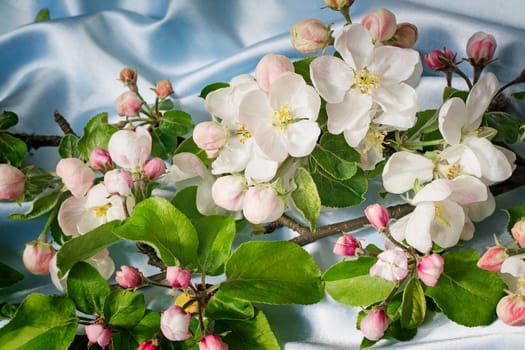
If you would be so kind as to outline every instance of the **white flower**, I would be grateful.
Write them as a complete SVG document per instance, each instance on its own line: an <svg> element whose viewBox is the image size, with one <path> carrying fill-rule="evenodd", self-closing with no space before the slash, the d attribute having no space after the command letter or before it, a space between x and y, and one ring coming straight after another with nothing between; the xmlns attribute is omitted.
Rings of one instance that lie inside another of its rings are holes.
<svg viewBox="0 0 525 350"><path fill-rule="evenodd" d="M331 56L322 56L317 58L311 63L310 70L313 84L319 93L327 102L326 108L328 116L327 130L334 134L343 133L348 144L353 147L358 146L366 136L371 122L396 129L403 130L410 128L415 123L418 104L415 90L409 85L405 81L412 77L419 60L417 51L389 46L375 47L367 29L360 24L352 24L344 28L342 34L336 38L334 46L344 60Z"/></svg>
<svg viewBox="0 0 525 350"><path fill-rule="evenodd" d="M504 261L501 267L500 272L510 274L515 277L520 277L525 276L525 254L515 255L511 256Z"/></svg>
<svg viewBox="0 0 525 350"><path fill-rule="evenodd" d="M320 98L312 87L308 85L300 75L290 72L282 75L273 82L268 94L260 90L251 91L245 95L239 107L239 119L255 139L256 143L268 158L274 161L281 162L289 155L296 157L301 157L309 155L315 146L321 130L316 122L320 107Z"/></svg>
<svg viewBox="0 0 525 350"><path fill-rule="evenodd" d="M432 180L434 165L430 159L418 154L405 151L401 151L393 154L388 160L383 169L382 178L384 188L389 192L399 194L406 192L412 189L416 180L421 184Z"/></svg>
<svg viewBox="0 0 525 350"><path fill-rule="evenodd" d="M408 259L406 253L400 250L396 249L388 249L378 254L378 260L370 269L370 276L377 276L388 281L396 283L403 280L407 275L409 271L408 266Z"/></svg>

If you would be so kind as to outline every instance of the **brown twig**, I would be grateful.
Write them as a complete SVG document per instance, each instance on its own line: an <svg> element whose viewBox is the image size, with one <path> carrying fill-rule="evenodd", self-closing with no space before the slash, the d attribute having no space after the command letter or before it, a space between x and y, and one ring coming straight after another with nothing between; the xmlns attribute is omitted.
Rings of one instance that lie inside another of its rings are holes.
<svg viewBox="0 0 525 350"><path fill-rule="evenodd" d="M149 245L145 243L139 242L137 242L136 245L139 251L144 254L148 256L148 264L152 266L158 267L161 271L165 271L166 270L166 266L163 261L159 258L154 248Z"/></svg>
<svg viewBox="0 0 525 350"><path fill-rule="evenodd" d="M75 136L78 136L73 130L70 125L68 121L57 111L59 110L55 110L54 113L54 117L55 121L63 132L65 134L71 134Z"/></svg>
<svg viewBox="0 0 525 350"><path fill-rule="evenodd" d="M36 149L47 146L56 147L59 145L62 138L61 136L53 135L42 135L22 133L14 133L6 132L11 136L15 137L23 141L27 145L28 149Z"/></svg>

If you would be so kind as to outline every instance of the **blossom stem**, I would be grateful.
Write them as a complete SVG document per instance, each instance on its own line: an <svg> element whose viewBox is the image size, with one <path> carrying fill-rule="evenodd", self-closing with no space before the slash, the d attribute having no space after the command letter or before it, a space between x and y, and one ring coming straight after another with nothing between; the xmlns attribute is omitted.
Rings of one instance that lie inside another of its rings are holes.
<svg viewBox="0 0 525 350"><path fill-rule="evenodd" d="M453 67L453 72L460 76L460 77L464 79L469 89L469 91L472 87L472 83L468 77L466 76L464 72L459 69L455 64Z"/></svg>
<svg viewBox="0 0 525 350"><path fill-rule="evenodd" d="M438 140L421 141L417 142L407 142L402 145L403 146L407 148L414 148L428 146L441 145L445 143L445 140L441 139L436 139Z"/></svg>

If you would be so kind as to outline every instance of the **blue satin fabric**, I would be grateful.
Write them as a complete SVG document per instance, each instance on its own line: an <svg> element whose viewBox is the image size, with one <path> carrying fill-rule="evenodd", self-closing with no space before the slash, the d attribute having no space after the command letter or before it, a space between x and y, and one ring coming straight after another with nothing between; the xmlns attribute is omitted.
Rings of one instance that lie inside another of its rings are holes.
<svg viewBox="0 0 525 350"><path fill-rule="evenodd" d="M294 60L305 57L294 51L289 42L289 27L304 18L318 18L325 22L334 22L335 31L342 26L342 17L336 12L320 8L325 4L320 0L269 0L189 1L183 0L121 1L91 0L31 1L9 0L0 2L0 110L14 110L21 119L15 131L60 135L60 130L53 120L53 110L58 110L68 119L76 132L81 134L83 126L91 116L104 111L109 112L111 122L118 119L112 102L124 89L117 78L121 67L128 66L139 70L139 88L151 99L153 95L147 91L157 80L169 79L173 82L176 107L191 113L196 122L209 119L198 93L206 85L213 82L226 81L239 74L252 72L259 59L266 53L282 53ZM525 65L525 56L523 11L525 6L521 0L494 1L416 0L357 0L352 9L353 19L358 22L366 12L384 6L396 14L398 22L410 22L418 25L420 36L415 48L423 54L445 46L464 57L466 40L475 32L481 30L494 35L498 41L497 60L490 68L503 82L513 78ZM281 344L286 349L358 349L361 335L355 328L357 310L334 302L327 296L321 303L309 306L262 306L269 318ZM469 328L456 325L437 313L420 329L415 339L407 343L379 342L379 347L442 349L518 348L525 340L522 328L508 327L498 321L487 327ZM44 224L43 218L25 222L9 221L5 216L12 211L26 211L29 204L0 203L0 260L22 271L21 256L25 242L36 238ZM425 70L417 89L422 109L439 107L445 81L441 75ZM467 245L481 250L492 243L492 235L497 234L506 241L505 215L500 211L477 226L475 238ZM17 301L33 290L56 293L46 277L37 277L26 274L26 278L12 287L0 291L0 301ZM339 259L330 252L336 237L329 237L306 247L324 270ZM135 263L145 266L145 259L135 251L132 243L122 243L110 248L117 265ZM33 151L32 161L49 170L53 170L58 159L55 149ZM349 210L327 211L319 221L323 224L362 215L363 206ZM521 203L525 197L525 188L497 197L498 209ZM150 306L161 310L170 296L149 291ZM32 23L34 16L43 7L49 7L52 21ZM381 243L376 234L366 229L357 234L368 242ZM367 203L377 201L378 184L372 184ZM290 237L292 233L283 230L269 239ZM240 234L239 241L248 239L248 234ZM395 197L387 197L386 202L395 203ZM144 267L146 274L156 269Z"/></svg>

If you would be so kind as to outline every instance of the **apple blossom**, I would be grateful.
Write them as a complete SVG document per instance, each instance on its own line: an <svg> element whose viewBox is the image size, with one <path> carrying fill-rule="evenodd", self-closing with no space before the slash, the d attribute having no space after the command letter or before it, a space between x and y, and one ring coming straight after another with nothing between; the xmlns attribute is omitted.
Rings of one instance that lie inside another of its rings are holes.
<svg viewBox="0 0 525 350"><path fill-rule="evenodd" d="M424 61L428 68L434 71L444 70L450 68L455 64L456 54L446 48L442 50L433 50L424 56Z"/></svg>
<svg viewBox="0 0 525 350"><path fill-rule="evenodd" d="M217 335L213 334L207 334L198 342L199 348L199 350L228 350L228 344L222 341L221 337Z"/></svg>
<svg viewBox="0 0 525 350"><path fill-rule="evenodd" d="M408 259L406 253L400 250L394 249L388 249L377 255L378 260L375 264L371 266L370 271L370 276L377 276L388 281L396 283L402 281L407 275L409 271L408 266Z"/></svg>
<svg viewBox="0 0 525 350"><path fill-rule="evenodd" d="M361 320L359 327L365 337L370 340L376 341L382 338L389 325L389 321L387 315L383 309L373 309L367 313Z"/></svg>
<svg viewBox="0 0 525 350"><path fill-rule="evenodd" d="M420 280L426 285L432 287L436 285L443 271L444 267L444 260L441 255L435 253L422 257L417 266L417 273Z"/></svg>
<svg viewBox="0 0 525 350"><path fill-rule="evenodd" d="M172 288L180 288L184 289L188 287L191 280L191 270L183 269L179 266L168 266L166 272L166 279Z"/></svg>
<svg viewBox="0 0 525 350"><path fill-rule="evenodd" d="M120 270L116 271L115 278L116 282L123 288L138 288L142 284L143 276L137 268L130 266L122 265Z"/></svg>
<svg viewBox="0 0 525 350"><path fill-rule="evenodd" d="M127 117L136 116L140 110L142 105L142 102L134 91L128 91L123 93L115 100L115 104L116 110L118 115Z"/></svg>
<svg viewBox="0 0 525 350"><path fill-rule="evenodd" d="M93 324L85 326L85 331L90 343L99 345L103 347L107 346L111 341L112 333L111 329L101 324Z"/></svg>
<svg viewBox="0 0 525 350"><path fill-rule="evenodd" d="M156 341L152 340L149 340L142 342L139 346L138 350L155 350L159 349L158 344L157 346Z"/></svg>
<svg viewBox="0 0 525 350"><path fill-rule="evenodd" d="M165 163L162 159L158 157L154 157L146 162L146 163L143 170L145 175L147 176L149 180L154 180L160 177L161 176L165 173L167 168Z"/></svg>
<svg viewBox="0 0 525 350"><path fill-rule="evenodd" d="M22 171L19 170L19 169L8 164L0 164L0 199L6 199L11 200L20 198L23 194L25 185L25 177Z"/></svg>
<svg viewBox="0 0 525 350"><path fill-rule="evenodd" d="M162 313L160 319L160 328L163 335L168 339L172 341L179 341L187 339L192 336L191 332L189 331L189 327L191 316L189 313L185 313L179 306L173 305Z"/></svg>
<svg viewBox="0 0 525 350"><path fill-rule="evenodd" d="M114 195L128 196L131 194L131 190L133 186L133 180L131 175L128 171L121 169L114 169L105 173L104 178L104 183L106 190L109 194Z"/></svg>
<svg viewBox="0 0 525 350"><path fill-rule="evenodd" d="M269 91L271 85L275 79L276 79L284 73L289 72L294 72L294 66L290 59L284 55L272 54L267 54L259 61L255 69L255 77L257 82L261 88L265 91Z"/></svg>
<svg viewBox="0 0 525 350"><path fill-rule="evenodd" d="M247 190L247 185L244 177L237 175L228 175L217 178L214 183L211 190L213 199L216 204L228 210L235 211L242 210L245 191Z"/></svg>
<svg viewBox="0 0 525 350"><path fill-rule="evenodd" d="M495 246L488 249L480 258L477 263L477 266L482 269L490 271L499 272L503 263L508 257L505 248L497 246Z"/></svg>
<svg viewBox="0 0 525 350"><path fill-rule="evenodd" d="M399 194L406 192L412 189L416 181L421 184L431 181L433 177L434 165L433 161L424 156L418 154L405 151L401 151L393 154L387 161L383 169L382 176L383 187L389 192Z"/></svg>
<svg viewBox="0 0 525 350"><path fill-rule="evenodd" d="M50 243L38 241L34 241L26 244L22 257L23 263L27 270L36 275L45 275L49 273L49 263L56 253L56 251Z"/></svg>
<svg viewBox="0 0 525 350"><path fill-rule="evenodd" d="M369 12L365 15L361 21L361 24L368 29L374 43L386 41L392 38L395 33L397 28L396 19L395 15L390 11L384 8Z"/></svg>
<svg viewBox="0 0 525 350"><path fill-rule="evenodd" d="M87 166L84 162L77 158L64 158L57 163L56 170L57 175L59 176L66 187L72 194L76 198L84 196L93 184L95 174L92 169Z"/></svg>
<svg viewBox="0 0 525 350"><path fill-rule="evenodd" d="M377 229L383 229L388 226L389 216L388 210L382 205L376 203L371 205L367 206L364 211L365 215L370 223Z"/></svg>
<svg viewBox="0 0 525 350"><path fill-rule="evenodd" d="M413 24L404 22L406 23L401 23L397 25L395 34L392 38L388 43L388 44L399 47L404 48L410 48L414 45L417 40L418 36L418 31L417 27Z"/></svg>
<svg viewBox="0 0 525 350"><path fill-rule="evenodd" d="M473 64L479 65L480 64L485 65L493 59L497 44L494 36L485 33L480 31L473 34L468 40L466 49L467 55L470 60Z"/></svg>
<svg viewBox="0 0 525 350"><path fill-rule="evenodd" d="M107 169L112 167L113 165L113 161L112 163L111 157L108 151L101 148L97 147L92 150L92 151L89 158L89 162L92 169L97 170L107 170Z"/></svg>
<svg viewBox="0 0 525 350"><path fill-rule="evenodd" d="M134 130L128 129L116 131L110 138L108 146L108 150L113 162L123 168L133 171L135 171L142 168L150 156L152 144L151 136L147 129L143 127L138 127Z"/></svg>
<svg viewBox="0 0 525 350"><path fill-rule="evenodd" d="M345 256L355 256L357 250L361 249L361 245L358 239L351 235L346 235L346 234L338 238L333 248L333 253L338 255Z"/></svg>
<svg viewBox="0 0 525 350"><path fill-rule="evenodd" d="M525 275L525 254L520 254L516 255L512 255L505 260L501 266L500 273L507 273L515 277L520 278Z"/></svg>
<svg viewBox="0 0 525 350"><path fill-rule="evenodd" d="M259 185L261 186L251 186L246 192L244 197L243 212L244 216L250 223L259 224L274 221L281 217L285 209L283 200L274 188L269 186Z"/></svg>
<svg viewBox="0 0 525 350"><path fill-rule="evenodd" d="M196 145L201 149L205 151L210 158L215 157L217 153L224 146L227 141L228 137L228 131L225 127L214 121L206 121L200 123L196 125L193 131L193 139Z"/></svg>
<svg viewBox="0 0 525 350"><path fill-rule="evenodd" d="M521 219L514 224L511 230L512 235L513 237L518 243L521 248L525 248L525 219Z"/></svg>
<svg viewBox="0 0 525 350"><path fill-rule="evenodd" d="M498 303L496 308L496 312L499 318L505 323L512 326L520 326L525 325L525 304L524 295L512 294L503 297Z"/></svg>
<svg viewBox="0 0 525 350"><path fill-rule="evenodd" d="M306 19L293 25L291 29L291 41L294 48L298 51L304 54L314 53L328 46L332 39L330 26L326 26L321 20L310 18L312 19Z"/></svg>
<svg viewBox="0 0 525 350"><path fill-rule="evenodd" d="M157 83L155 91L158 98L163 99L167 97L173 93L172 83L168 80L162 80L158 82Z"/></svg>

